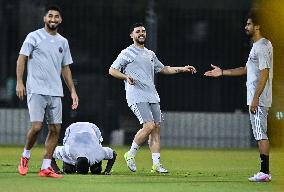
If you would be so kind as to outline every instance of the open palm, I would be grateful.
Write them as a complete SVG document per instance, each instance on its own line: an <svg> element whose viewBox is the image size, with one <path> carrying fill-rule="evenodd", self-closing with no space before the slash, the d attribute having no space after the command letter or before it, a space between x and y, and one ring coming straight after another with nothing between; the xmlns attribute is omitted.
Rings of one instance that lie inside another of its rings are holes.
<svg viewBox="0 0 284 192"><path fill-rule="evenodd" d="M222 75L222 69L217 66L216 66L212 64L211 65L211 66L213 69L204 73L205 76L214 77L218 77Z"/></svg>

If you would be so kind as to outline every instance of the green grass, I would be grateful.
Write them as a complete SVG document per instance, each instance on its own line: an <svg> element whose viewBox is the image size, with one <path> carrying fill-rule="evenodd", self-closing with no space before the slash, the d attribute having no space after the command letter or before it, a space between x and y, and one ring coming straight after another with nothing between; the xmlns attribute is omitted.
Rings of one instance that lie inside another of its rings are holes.
<svg viewBox="0 0 284 192"><path fill-rule="evenodd" d="M0 191L10 192L15 192L19 191L23 192L68 191L84 191L101 192L105 191L110 192L121 191L125 192L129 191L162 192L170 191L172 192L183 191L212 192L216 191L221 192L232 192L236 191L253 192L284 191L284 176L283 172L284 153L280 150L272 150L270 157L271 167L271 171L273 175L273 181L269 183L251 183L247 181L247 177L253 173L258 171L259 166L258 153L256 149L246 150L240 150L232 149L222 150L212 149L208 150L200 149L162 149L161 157L163 164L171 173L160 175L150 173L151 163L151 156L149 151L145 146L139 150L136 160L138 171L132 174L127 168L123 159L123 155L127 148L113 148L118 152L118 157L111 176L97 175L65 175L64 179L41 178L36 175L41 164L41 157L44 149L40 147L33 148L32 157L29 166L29 174L25 176L20 176L17 172L17 167L22 149L22 147L8 146L0 146Z"/></svg>

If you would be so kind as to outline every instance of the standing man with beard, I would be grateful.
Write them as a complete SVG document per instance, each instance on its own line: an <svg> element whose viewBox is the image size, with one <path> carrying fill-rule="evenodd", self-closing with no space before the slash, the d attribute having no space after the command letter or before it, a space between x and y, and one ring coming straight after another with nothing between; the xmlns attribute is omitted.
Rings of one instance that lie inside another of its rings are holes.
<svg viewBox="0 0 284 192"><path fill-rule="evenodd" d="M253 176L249 178L249 181L256 182L265 182L271 180L271 175L269 172L269 142L267 134L267 119L269 107L271 107L272 101L272 89L273 67L273 48L270 41L262 36L261 31L261 26L257 16L258 16L256 11L252 11L249 15L245 28L246 32L251 38L253 42L253 46L250 52L248 60L245 67L241 67L233 69L228 69L224 70L216 66L212 65L214 69L205 73L205 76L215 77L224 76L236 76L247 75L247 104L249 107L250 118L254 137L258 143L259 152L260 152L261 167L260 171Z"/></svg>
<svg viewBox="0 0 284 192"><path fill-rule="evenodd" d="M124 154L125 159L128 167L132 172L136 172L135 156L141 144L149 137L148 143L152 156L153 164L151 172L164 173L168 172L162 165L160 162L160 124L161 120L160 99L155 87L154 80L154 76L156 73L169 74L175 74L185 72L197 73L193 66L177 67L164 66L158 59L153 51L149 50L145 47L146 33L146 29L142 23L136 23L130 30L130 36L134 43L121 52L111 66L109 70L109 74L116 78L123 80L125 83L126 97L128 105L143 126L136 134L131 147L129 151Z"/></svg>
<svg viewBox="0 0 284 192"><path fill-rule="evenodd" d="M16 93L20 100L24 99L25 95L27 95L27 102L30 116L30 120L32 125L27 134L27 139L18 170L21 175L26 175L28 171L28 164L30 157L30 151L36 142L37 136L42 127L44 116L46 116L49 131L45 143L45 151L41 168L38 175L42 177L62 178L62 175L56 174L51 167L51 161L53 153L58 141L62 120L62 108L61 97L63 97L63 91L61 79L61 74L70 91L72 100L72 109L75 110L78 105L78 97L73 83L71 71L69 65L73 63L69 47L68 41L57 32L58 27L62 21L61 11L59 7L55 6L48 6L45 12L44 21L45 25L44 28L39 29L28 34L21 48L17 62L17 78ZM26 89L23 82L23 77L26 61L28 67Z"/></svg>

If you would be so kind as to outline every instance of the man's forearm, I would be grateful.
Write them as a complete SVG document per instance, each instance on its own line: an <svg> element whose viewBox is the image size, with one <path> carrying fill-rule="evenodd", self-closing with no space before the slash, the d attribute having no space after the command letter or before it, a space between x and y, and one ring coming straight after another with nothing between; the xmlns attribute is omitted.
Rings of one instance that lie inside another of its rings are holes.
<svg viewBox="0 0 284 192"><path fill-rule="evenodd" d="M222 70L222 75L225 76L241 76L246 74L247 72L246 67L240 67L238 68L230 69Z"/></svg>
<svg viewBox="0 0 284 192"><path fill-rule="evenodd" d="M256 89L254 96L254 98L259 98L262 93L264 89L269 76L269 71L268 69L264 69L260 71L260 75L258 83Z"/></svg>
<svg viewBox="0 0 284 192"><path fill-rule="evenodd" d="M127 76L119 71L120 70L115 69L111 67L109 70L109 74L114 77L122 80L126 80L127 78Z"/></svg>
<svg viewBox="0 0 284 192"><path fill-rule="evenodd" d="M106 167L104 171L106 173L110 173L113 166L115 162L116 158L117 155L115 151L113 151L113 158L108 160Z"/></svg>
<svg viewBox="0 0 284 192"><path fill-rule="evenodd" d="M19 57L17 61L16 73L17 77L17 83L23 83L23 76L25 68L25 62L26 62L24 58L20 57Z"/></svg>
<svg viewBox="0 0 284 192"><path fill-rule="evenodd" d="M61 171L57 164L55 159L53 157L51 160L51 166L56 173L60 173Z"/></svg>
<svg viewBox="0 0 284 192"><path fill-rule="evenodd" d="M62 68L62 75L65 82L68 88L71 93L74 92L76 92L72 77L72 74L70 69L69 66L66 66Z"/></svg>
<svg viewBox="0 0 284 192"><path fill-rule="evenodd" d="M184 67L175 67L165 66L161 71L160 73L165 74L175 74L180 73L184 71Z"/></svg>

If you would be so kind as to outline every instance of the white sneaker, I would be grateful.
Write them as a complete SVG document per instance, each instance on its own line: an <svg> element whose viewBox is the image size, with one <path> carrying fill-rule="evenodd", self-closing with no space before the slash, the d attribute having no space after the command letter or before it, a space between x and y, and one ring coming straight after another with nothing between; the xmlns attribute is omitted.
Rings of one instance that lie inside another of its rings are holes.
<svg viewBox="0 0 284 192"><path fill-rule="evenodd" d="M154 165L153 164L151 172L153 173L157 172L155 173L168 173L168 171L162 166L163 165L159 163Z"/></svg>
<svg viewBox="0 0 284 192"><path fill-rule="evenodd" d="M253 176L247 179L250 181L253 182L267 182L271 181L272 177L271 174L266 174L262 172L259 172Z"/></svg>
<svg viewBox="0 0 284 192"><path fill-rule="evenodd" d="M127 151L124 155L125 160L129 169L133 172L136 172L136 170L135 157L134 156L130 156Z"/></svg>

